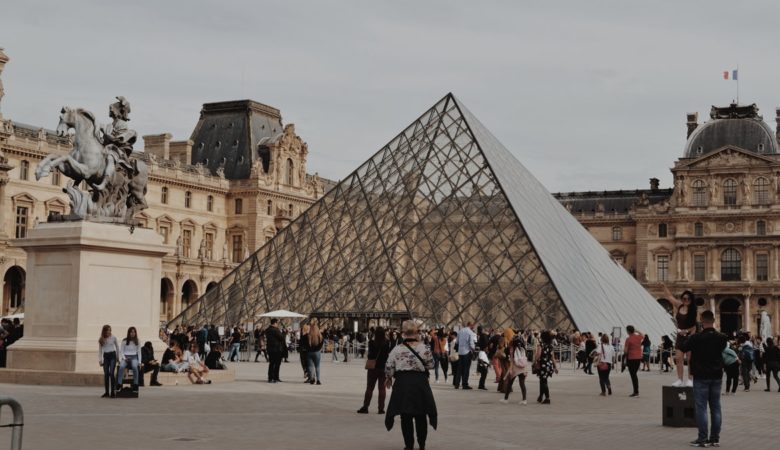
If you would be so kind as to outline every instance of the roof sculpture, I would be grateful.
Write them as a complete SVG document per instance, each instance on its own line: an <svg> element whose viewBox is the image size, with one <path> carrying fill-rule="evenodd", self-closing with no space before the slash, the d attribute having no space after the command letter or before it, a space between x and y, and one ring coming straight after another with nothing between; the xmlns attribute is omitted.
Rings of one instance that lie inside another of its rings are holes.
<svg viewBox="0 0 780 450"><path fill-rule="evenodd" d="M452 94L448 94L249 258L179 316L172 323L236 323L253 321L257 312L283 308L313 314L329 311L403 311L432 325L453 326L471 320L490 326L574 329L608 332L629 323L657 338L674 330L670 316L607 252Z"/></svg>

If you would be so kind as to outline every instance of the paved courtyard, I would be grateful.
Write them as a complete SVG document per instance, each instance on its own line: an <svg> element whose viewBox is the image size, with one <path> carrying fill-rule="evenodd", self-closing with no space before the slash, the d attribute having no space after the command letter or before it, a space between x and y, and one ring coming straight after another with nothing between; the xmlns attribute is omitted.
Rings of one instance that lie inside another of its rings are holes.
<svg viewBox="0 0 780 450"><path fill-rule="evenodd" d="M304 385L297 359L282 365L281 384L265 383L266 363L239 363L236 383L199 386L169 386L143 389L140 399L100 399L102 389L42 386L0 385L0 395L10 395L21 402L25 410L24 449L226 449L403 449L399 420L391 433L384 429L382 416L376 414L376 395L369 415L357 415L355 411L361 405L365 379L362 360L336 365L326 356L323 361L323 386ZM520 393L514 393L509 405L500 404L497 392L455 390L448 384L433 385L439 412L439 429L429 433L428 449L493 449L528 448L564 449L683 448L695 437L695 429L677 429L661 427L661 385L672 380L668 374L640 373L640 399L629 398L630 381L627 373L613 375L614 396L599 398L597 378L569 369L551 380L552 405L544 406L534 403L539 388L535 377L530 377L528 406L519 405ZM780 422L780 392L765 393L762 379L758 389L724 398L723 448L767 449L780 447L777 427ZM9 428L0 429L0 448L6 448L11 439ZM11 412L4 406L0 422L7 423Z"/></svg>

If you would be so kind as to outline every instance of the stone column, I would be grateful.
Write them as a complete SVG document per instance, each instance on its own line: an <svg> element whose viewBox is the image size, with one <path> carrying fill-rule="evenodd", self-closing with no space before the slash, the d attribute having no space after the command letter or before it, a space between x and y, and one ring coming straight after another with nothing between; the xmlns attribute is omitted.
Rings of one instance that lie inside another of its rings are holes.
<svg viewBox="0 0 780 450"><path fill-rule="evenodd" d="M710 297L709 302L710 311L714 314L715 318L715 327L716 329L720 329L720 319L719 314L716 313L716 301L714 297Z"/></svg>
<svg viewBox="0 0 780 450"><path fill-rule="evenodd" d="M751 295L744 295L743 322L743 327L745 331L751 331L750 323L751 325L751 314L750 307Z"/></svg>

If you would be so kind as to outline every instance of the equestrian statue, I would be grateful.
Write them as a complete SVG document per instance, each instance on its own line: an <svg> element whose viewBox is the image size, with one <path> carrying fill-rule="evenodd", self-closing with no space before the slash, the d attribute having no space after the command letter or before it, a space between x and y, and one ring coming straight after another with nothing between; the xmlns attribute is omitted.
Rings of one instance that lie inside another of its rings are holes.
<svg viewBox="0 0 780 450"><path fill-rule="evenodd" d="M50 154L38 164L35 172L36 180L46 176L53 170L57 170L73 180L62 190L69 196L71 212L66 216L50 216L48 221L84 220L135 225L139 222L133 216L147 207L145 196L147 189L148 167L133 149L138 133L128 127L130 103L120 95L115 102L109 106L109 115L113 123L106 125L99 124L92 113L80 108L62 107L59 124L56 130L58 135L65 136L74 129L72 150L67 155ZM85 186L87 190L80 190L79 185Z"/></svg>

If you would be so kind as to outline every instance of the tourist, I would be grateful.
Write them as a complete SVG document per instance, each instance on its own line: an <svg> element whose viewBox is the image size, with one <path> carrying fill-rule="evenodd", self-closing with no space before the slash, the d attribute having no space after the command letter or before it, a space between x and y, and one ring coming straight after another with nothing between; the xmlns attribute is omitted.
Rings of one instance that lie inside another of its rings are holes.
<svg viewBox="0 0 780 450"><path fill-rule="evenodd" d="M396 415L400 415L402 431L406 450L412 450L414 445L414 435L416 430L418 444L420 449L425 449L427 434L426 415L433 429L437 428L437 413L435 403L429 382L429 371L433 366L432 355L428 348L422 343L418 341L419 336L416 324L411 320L406 320L402 326L404 339L401 345L396 346L390 353L386 365L385 374L387 378L387 387L392 387L392 392L385 419L385 424L388 431L392 429Z"/></svg>
<svg viewBox="0 0 780 450"><path fill-rule="evenodd" d="M672 341L667 334L662 337L661 353L661 357L663 372L669 372L671 369L671 358L673 346L674 345Z"/></svg>
<svg viewBox="0 0 780 450"><path fill-rule="evenodd" d="M291 344L291 334L284 324L280 324L280 329L282 332L283 337L282 354L283 361L286 363L289 363L289 351Z"/></svg>
<svg viewBox="0 0 780 450"><path fill-rule="evenodd" d="M593 375L592 368L593 363L594 359L596 353L594 353L598 345L592 333L588 332L586 333L585 348L585 353L586 357L584 371L586 374Z"/></svg>
<svg viewBox="0 0 780 450"><path fill-rule="evenodd" d="M458 367L460 382L460 384L464 390L468 390L472 389L468 383L472 355L476 348L476 335L474 331L474 322L468 322L466 327L462 328L457 334L458 344Z"/></svg>
<svg viewBox="0 0 780 450"><path fill-rule="evenodd" d="M650 360L652 349L652 345L649 336L645 335L641 343L642 347L642 371L650 371Z"/></svg>
<svg viewBox="0 0 780 450"><path fill-rule="evenodd" d="M200 353L201 358L206 358L206 346L208 339L208 326L204 323L201 329L195 332L195 339L197 343Z"/></svg>
<svg viewBox="0 0 780 450"><path fill-rule="evenodd" d="M500 337L503 330L491 331L486 352L491 365L494 371L495 377L494 383L499 383L501 379L501 362L496 358L496 354L498 349Z"/></svg>
<svg viewBox="0 0 780 450"><path fill-rule="evenodd" d="M744 392L749 392L752 375L751 372L753 364L754 353L754 349L750 340L743 334L738 338L739 346L739 355L741 363L741 368L744 388Z"/></svg>
<svg viewBox="0 0 780 450"><path fill-rule="evenodd" d="M527 375L527 366L528 364L524 340L520 334L516 334L513 338L509 345L507 354L509 363L509 367L505 374L504 389L504 394L503 403L508 403L509 395L511 393L514 380L517 379L521 389L522 397L520 404L527 405L527 392L525 382Z"/></svg>
<svg viewBox="0 0 780 450"><path fill-rule="evenodd" d="M173 343L173 357L169 360L167 364L164 364L162 370L167 372L171 372L180 373L185 371L189 368L188 357L187 352L183 351L181 346L180 346L179 342L175 341Z"/></svg>
<svg viewBox="0 0 780 450"><path fill-rule="evenodd" d="M457 389L459 385L460 381L459 360L457 340L457 332L451 331L448 338L449 339L448 344L449 353L448 354L448 359L450 363L450 367L453 380L453 386Z"/></svg>
<svg viewBox="0 0 780 450"><path fill-rule="evenodd" d="M220 343L220 337L219 332L216 328L214 324L209 325L208 336L208 341L211 348L213 349L215 345L221 344Z"/></svg>
<svg viewBox="0 0 780 450"><path fill-rule="evenodd" d="M727 345L722 352L722 357L726 375L726 388L723 394L725 396L730 394L734 396L739 382L740 364L739 358L737 354L731 346Z"/></svg>
<svg viewBox="0 0 780 450"><path fill-rule="evenodd" d="M540 341L534 353L534 370L539 378L540 386L540 392L536 402L543 404L551 404L548 378L558 373L557 362L555 358L552 346L552 336L550 331L546 330L541 333L539 340Z"/></svg>
<svg viewBox="0 0 780 450"><path fill-rule="evenodd" d="M385 411L386 385L385 369L387 360L391 350L383 327L379 327L375 330L374 337L368 342L368 357L366 363L367 386L365 392L363 406L356 412L364 414L368 412L375 385L378 383L379 392L378 403L378 413L382 415Z"/></svg>
<svg viewBox="0 0 780 450"><path fill-rule="evenodd" d="M348 362L348 352L350 345L350 340L349 333L345 332L344 333L341 339L341 349L343 356L343 362L346 363Z"/></svg>
<svg viewBox="0 0 780 450"><path fill-rule="evenodd" d="M225 370L226 366L222 360L222 346L218 343L212 346L205 359L205 364L208 369L213 370Z"/></svg>
<svg viewBox="0 0 780 450"><path fill-rule="evenodd" d="M200 357L200 350L196 341L191 344L188 361L189 365L187 377L194 384L211 384L211 380L206 379L205 377L209 372L209 368L205 365Z"/></svg>
<svg viewBox="0 0 780 450"><path fill-rule="evenodd" d="M778 385L778 392L780 392L780 378L777 373L780 372L780 348L775 343L773 338L769 337L766 340L764 355L763 360L765 366L766 386L765 392L771 392L771 379L773 376Z"/></svg>
<svg viewBox="0 0 780 450"><path fill-rule="evenodd" d="M663 286L668 298L677 309L675 316L675 320L677 328L677 337L675 345L675 362L678 378L672 385L676 387L683 386L692 386L691 375L689 370L688 378L684 378L684 360L686 355L680 350L682 343L696 331L697 309L692 292L688 290L684 291L679 302L665 284ZM688 361L689 365L692 363Z"/></svg>
<svg viewBox="0 0 780 450"><path fill-rule="evenodd" d="M139 383L139 366L141 358L141 353L136 328L131 326L128 329L126 338L121 341L120 348L120 353L121 357L120 362L119 371L117 375L117 381L116 385L118 390L121 390L123 384L124 372L127 367L131 368L133 375L132 387L133 391L137 391Z"/></svg>
<svg viewBox="0 0 780 450"><path fill-rule="evenodd" d="M632 383L633 391L630 397L639 397L639 391L638 372L641 364L642 356L642 345L643 337L642 333L637 332L631 324L626 327L627 337L624 346L624 355L631 379Z"/></svg>
<svg viewBox="0 0 780 450"><path fill-rule="evenodd" d="M321 385L320 372L321 351L324 341L324 339L319 327L317 319L315 317L311 322L308 340L309 349L307 353L309 380L309 384L314 384Z"/></svg>
<svg viewBox="0 0 780 450"><path fill-rule="evenodd" d="M599 379L599 383L601 391L600 396L612 395L612 392L610 378L610 373L612 369L615 353L613 346L611 345L609 335L605 334L602 334L600 343L596 350L598 357L597 371Z"/></svg>
<svg viewBox="0 0 780 450"><path fill-rule="evenodd" d="M448 344L443 328L440 328L436 331L431 331L432 352L434 363L435 384L439 382L439 370L441 367L445 383L447 382L448 350Z"/></svg>
<svg viewBox="0 0 780 450"><path fill-rule="evenodd" d="M304 382L309 383L311 379L309 372L308 361L309 341L309 337L310 327L307 323L301 327L301 334L298 343L299 358L300 362L303 372L304 378Z"/></svg>
<svg viewBox="0 0 780 450"><path fill-rule="evenodd" d="M114 398L116 389L116 379L117 357L120 352L118 340L112 334L112 330L110 325L104 325L99 340L99 365L103 368L105 393L100 397L104 398L109 397Z"/></svg>
<svg viewBox="0 0 780 450"><path fill-rule="evenodd" d="M479 390L487 390L485 383L489 368L491 363L489 358L487 354L483 349L479 349L477 359L477 371L480 375L478 387Z"/></svg>
<svg viewBox="0 0 780 450"><path fill-rule="evenodd" d="M279 378L279 374L282 361L285 344L284 336L279 328L278 318L272 318L270 324L265 333L268 353L269 355L268 378L268 383L273 383L282 382Z"/></svg>
<svg viewBox="0 0 780 450"><path fill-rule="evenodd" d="M494 361L498 362L497 366L501 374L501 379L500 379L497 387L497 391L503 393L505 390L505 385L507 380L505 376L510 367L509 354L509 345L511 345L511 341L506 339L504 336L501 336L496 347L496 351L494 355Z"/></svg>
<svg viewBox="0 0 780 450"><path fill-rule="evenodd" d="M231 335L230 342L230 352L228 358L230 362L236 361L240 361L240 348L242 336L239 327L234 327ZM186 346L181 348L187 348Z"/></svg>
<svg viewBox="0 0 780 450"><path fill-rule="evenodd" d="M719 446L719 442L721 426L721 409L720 402L723 372L722 350L728 345L728 338L714 329L714 314L709 310L704 310L701 315L703 331L692 336L682 343L681 350L691 353L691 365L688 372L693 373L693 389L695 405L695 413L698 430L698 438L690 444L699 447ZM710 410L711 428L708 436L708 426L707 409L708 405Z"/></svg>
<svg viewBox="0 0 780 450"><path fill-rule="evenodd" d="M254 343L256 353L254 358L254 362L259 362L258 359L262 352L266 361L268 363L268 358L264 351L263 344L263 331L261 327L255 327L253 331Z"/></svg>
<svg viewBox="0 0 780 450"><path fill-rule="evenodd" d="M158 376L161 366L159 362L154 357L154 351L151 342L146 341L141 349L141 355L142 371L140 379L140 386L144 386L143 373L152 372L150 380L150 386L162 386L162 384L158 382Z"/></svg>

